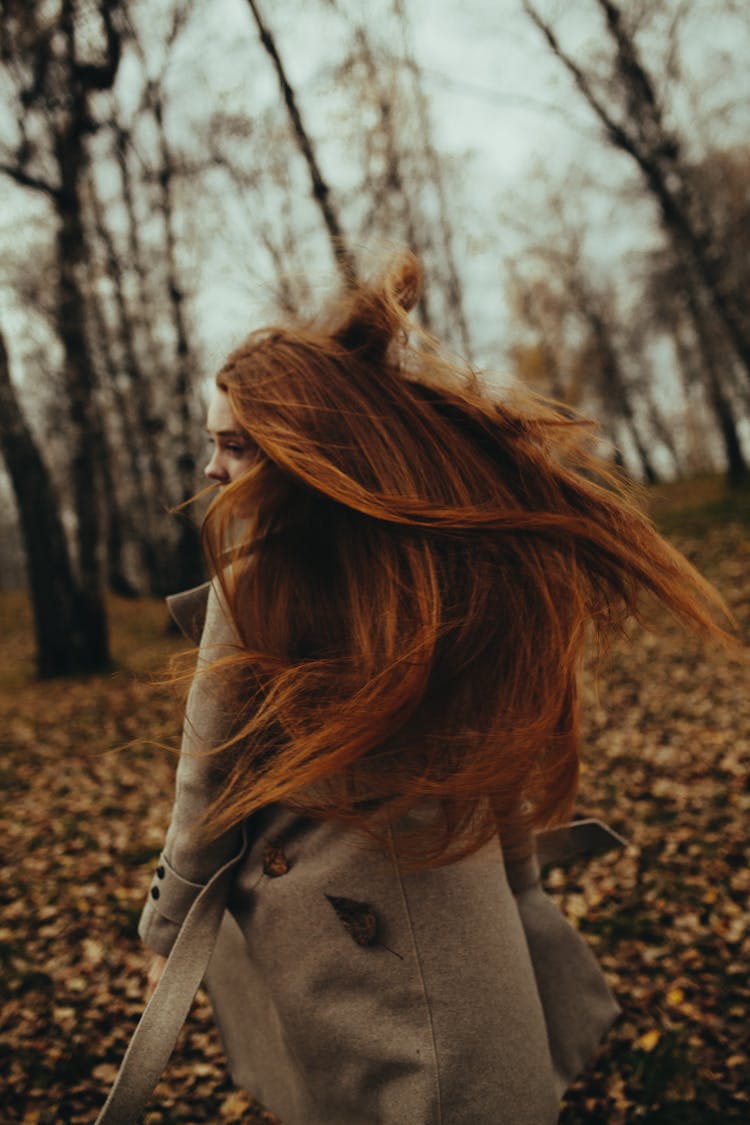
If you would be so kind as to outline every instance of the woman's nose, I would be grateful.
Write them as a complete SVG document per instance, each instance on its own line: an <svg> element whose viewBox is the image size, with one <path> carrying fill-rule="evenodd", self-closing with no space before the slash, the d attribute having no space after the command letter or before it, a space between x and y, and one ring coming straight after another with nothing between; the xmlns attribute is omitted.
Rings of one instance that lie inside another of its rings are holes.
<svg viewBox="0 0 750 1125"><path fill-rule="evenodd" d="M204 473L207 478L225 484L228 479L228 471L220 462L219 455L219 451L215 450L205 468Z"/></svg>

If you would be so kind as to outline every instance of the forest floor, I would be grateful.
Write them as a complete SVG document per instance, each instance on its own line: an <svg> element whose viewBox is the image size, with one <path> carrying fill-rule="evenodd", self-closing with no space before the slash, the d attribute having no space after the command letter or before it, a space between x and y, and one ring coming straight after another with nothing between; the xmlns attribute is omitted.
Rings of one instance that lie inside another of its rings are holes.
<svg viewBox="0 0 750 1125"><path fill-rule="evenodd" d="M750 1120L750 939L748 815L750 811L750 679L747 662L690 638L656 614L654 635L636 627L610 653L596 687L586 687L585 765L576 815L598 815L630 841L626 851L546 873L547 888L594 949L624 1012L595 1060L565 1098L560 1124L646 1122L656 1125L713 1125ZM30 611L22 595L0 594L0 754L2 853L0 912L1 1013L0 1018L0 1121L44 1125L94 1121L143 1004L145 956L136 936L136 923L169 815L174 757L162 747L175 746L179 728L180 695L155 677L185 644L167 632L165 611L156 601L112 601L112 636L117 669L107 676L36 683L33 679ZM716 481L655 490L651 510L672 541L717 585L736 615L738 637L750 642L750 494L727 499ZM147 1125L271 1123L276 1121L230 1085L207 999L201 992L144 1120Z"/></svg>

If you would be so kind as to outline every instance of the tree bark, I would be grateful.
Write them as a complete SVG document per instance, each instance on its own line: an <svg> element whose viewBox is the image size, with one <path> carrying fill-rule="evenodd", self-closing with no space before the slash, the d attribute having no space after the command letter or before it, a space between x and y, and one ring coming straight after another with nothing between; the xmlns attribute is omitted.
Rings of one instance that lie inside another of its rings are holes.
<svg viewBox="0 0 750 1125"><path fill-rule="evenodd" d="M8 357L4 339L0 332L0 446L15 494L26 554L26 561L34 618L37 672L41 678L92 672L101 669L101 654L91 648L88 625L89 605L75 578L56 496L49 474L21 408L10 375Z"/></svg>
<svg viewBox="0 0 750 1125"><path fill-rule="evenodd" d="M137 527L128 527L136 541L149 592L157 597L174 589L174 564L158 523L164 521L163 509L167 496L166 483L156 438L161 420L155 422L148 379L141 363L136 345L137 325L126 298L122 262L105 219L92 177L88 194L96 239L104 253L104 264L113 287L114 307L114 332L108 328L97 293L90 294L90 303L106 367L112 394L120 420L121 436L130 476L132 499L137 509ZM116 529L109 520L109 537L110 587L117 576L112 571L113 551L117 545ZM127 378L127 395L121 388L117 377ZM120 363L114 359L114 349L119 353ZM125 590L128 584L118 583Z"/></svg>
<svg viewBox="0 0 750 1125"><path fill-rule="evenodd" d="M666 421L649 391L646 391L646 404L650 426L662 444L668 451L673 463L675 472L678 477L684 475L684 466L673 435Z"/></svg>
<svg viewBox="0 0 750 1125"><path fill-rule="evenodd" d="M86 329L82 270L86 264L82 214L81 183L87 160L86 139L94 127L90 104L93 93L112 88L120 61L121 39L115 22L121 13L122 0L99 0L95 11L101 21L106 45L102 62L81 61L77 55L76 26L80 13L75 0L62 0L53 41L41 4L30 4L7 20L7 59L15 64L18 127L21 140L12 161L4 160L0 169L22 184L47 195L53 203L57 220L55 326L63 349L63 375L71 422L71 473L76 516L78 602L75 628L85 636L86 666L91 670L110 666L103 577L101 462L105 452L94 398L96 379ZM56 169L57 182L53 184L33 171L36 149L46 149L50 166ZM33 145L29 139L29 119L35 126Z"/></svg>
<svg viewBox="0 0 750 1125"><path fill-rule="evenodd" d="M743 453L736 421L730 398L725 390L706 314L701 305L698 295L688 286L685 291L689 311L700 351L703 382L721 435L727 466L727 480L730 487L739 487L748 480L748 466Z"/></svg>
<svg viewBox="0 0 750 1125"><path fill-rule="evenodd" d="M82 617L91 652L92 666L108 667L109 661L108 638L104 594L103 492L100 465L106 453L94 399L96 380L85 324L85 299L79 282L84 253L84 231L81 210L80 183L85 161L82 117L74 113L67 129L61 131L55 139L55 151L60 178L57 212L57 294L56 311L57 329L63 348L63 370L69 405L72 434L72 482L77 525L78 569L82 603Z"/></svg>
<svg viewBox="0 0 750 1125"><path fill-rule="evenodd" d="M138 591L128 575L126 556L128 546L134 544L141 548L143 539L148 533L148 510L142 501L143 493L139 491L143 478L134 444L137 427L125 395L118 381L118 365L114 352L112 335L97 288L92 286L87 295L87 308L89 319L89 335L92 340L92 357L100 376L103 390L108 390L111 396L98 406L97 411L105 445L105 454L99 467L104 493L108 499L105 510L106 577L109 590L124 597L136 597ZM118 425L105 425L105 419L110 419L116 417Z"/></svg>
<svg viewBox="0 0 750 1125"><path fill-rule="evenodd" d="M165 236L165 261L168 298L175 337L176 351L174 396L179 423L179 452L177 463L181 505L187 504L195 494L197 482L197 467L195 453L195 429L192 402L196 391L193 353L190 344L186 319L184 294L180 284L177 257L177 243L174 224L174 164L164 125L161 92L154 87L151 92L151 105L158 132L160 155L158 178L160 204ZM176 573L174 577L178 589L191 587L203 581L205 572L198 529L186 513L181 511Z"/></svg>
<svg viewBox="0 0 750 1125"><path fill-rule="evenodd" d="M620 417L632 440L639 458L644 479L649 484L658 483L659 478L639 429L618 358L607 326L603 318L596 310L589 306L581 310L589 326L599 355L601 387L605 401L610 400L615 415Z"/></svg>

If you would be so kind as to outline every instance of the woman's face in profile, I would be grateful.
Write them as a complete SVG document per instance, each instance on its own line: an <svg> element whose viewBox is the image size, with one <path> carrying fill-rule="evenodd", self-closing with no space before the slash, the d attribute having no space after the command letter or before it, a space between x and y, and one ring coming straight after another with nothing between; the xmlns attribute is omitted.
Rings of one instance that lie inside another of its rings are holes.
<svg viewBox="0 0 750 1125"><path fill-rule="evenodd" d="M207 477L221 485L233 482L254 464L258 456L258 448L247 433L241 429L233 412L227 393L216 387L208 409L206 426L212 449L212 455L204 471Z"/></svg>

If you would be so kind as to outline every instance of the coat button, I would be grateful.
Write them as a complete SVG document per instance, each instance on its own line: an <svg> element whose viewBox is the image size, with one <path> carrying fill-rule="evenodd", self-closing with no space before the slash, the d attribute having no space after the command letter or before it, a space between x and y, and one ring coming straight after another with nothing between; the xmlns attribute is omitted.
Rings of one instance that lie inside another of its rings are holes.
<svg viewBox="0 0 750 1125"><path fill-rule="evenodd" d="M156 868L156 875L160 880L164 878L165 874L165 868L161 865Z"/></svg>
<svg viewBox="0 0 750 1125"><path fill-rule="evenodd" d="M159 898L160 894L159 888L157 886L153 886L150 891L151 897L155 900Z"/></svg>
<svg viewBox="0 0 750 1125"><path fill-rule="evenodd" d="M266 841L263 856L263 870L265 875L270 878L276 878L284 875L290 870L290 864L279 842L275 839Z"/></svg>

